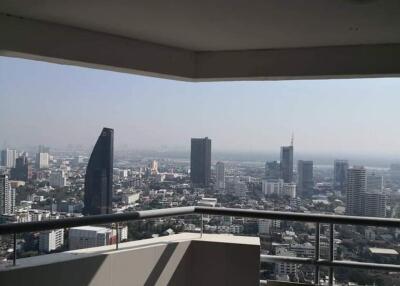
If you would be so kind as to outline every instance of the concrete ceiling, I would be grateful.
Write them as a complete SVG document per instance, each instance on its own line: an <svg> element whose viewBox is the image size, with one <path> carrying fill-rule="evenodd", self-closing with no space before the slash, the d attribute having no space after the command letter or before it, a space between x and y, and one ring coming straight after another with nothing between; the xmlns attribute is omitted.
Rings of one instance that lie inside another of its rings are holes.
<svg viewBox="0 0 400 286"><path fill-rule="evenodd" d="M250 1L240 0L204 0L198 1L178 0L156 1L152 0L140 1L81 0L77 1L53 0L28 0L24 1L2 0L0 4L0 11L10 14L40 20L147 41L154 43L198 51L248 50L257 49L288 48L391 43L400 43L400 1L396 0L389 1L311 0L254 0Z"/></svg>
<svg viewBox="0 0 400 286"><path fill-rule="evenodd" d="M180 53L186 60L186 71L181 73L170 71L166 67L160 70L114 65L116 70L145 72L191 79L208 79L283 78L361 76L398 75L400 66L395 68L385 63L398 56L400 40L400 0L255 0L251 1L239 0L157 0L138 1L130 0L83 0L77 1L55 0L0 0L0 11L3 15L5 33L16 32L8 37L10 41L15 41L18 33L16 30L26 26L30 34L42 31L50 33L46 39L39 35L36 39L54 41L49 47L56 48L55 37L49 32L53 28L65 32L66 45L79 38L78 33L87 33L85 37L104 35L107 47L113 49L109 36L125 42L150 44L153 49L157 46L161 49L168 49L172 53ZM267 69L276 68L281 63L287 65L289 61L306 66L305 61L329 61L333 52L333 59L339 55L339 63L345 63L352 59L352 52L356 57L354 64L359 64L368 58L376 58L372 64L376 66L376 61L382 61L375 69L363 72L363 67L358 70L350 67L341 71L337 67L331 71L300 72L289 66L285 71L268 73ZM36 52L38 47L26 51L12 43L2 48L4 54L15 52L68 61L84 62L101 67L105 65L101 61L90 60L85 56L73 58L59 54ZM218 65L225 65L228 60L238 63L225 72ZM233 73L231 69L243 67L244 71ZM390 58L379 59L382 55L389 52ZM265 57L282 57L280 62ZM115 43L115 52L119 52L119 45ZM173 62L181 61L175 54ZM113 69L113 64L107 63L106 66ZM39 25L34 32L32 25ZM363 58L357 59L363 53ZM344 57L340 60L341 52Z"/></svg>

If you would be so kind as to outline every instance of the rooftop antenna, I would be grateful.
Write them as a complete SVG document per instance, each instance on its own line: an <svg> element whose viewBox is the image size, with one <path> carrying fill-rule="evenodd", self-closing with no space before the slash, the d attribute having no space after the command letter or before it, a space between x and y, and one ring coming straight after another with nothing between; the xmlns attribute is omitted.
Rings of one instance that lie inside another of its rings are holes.
<svg viewBox="0 0 400 286"><path fill-rule="evenodd" d="M291 141L291 146L295 145L294 144L294 132L292 132Z"/></svg>

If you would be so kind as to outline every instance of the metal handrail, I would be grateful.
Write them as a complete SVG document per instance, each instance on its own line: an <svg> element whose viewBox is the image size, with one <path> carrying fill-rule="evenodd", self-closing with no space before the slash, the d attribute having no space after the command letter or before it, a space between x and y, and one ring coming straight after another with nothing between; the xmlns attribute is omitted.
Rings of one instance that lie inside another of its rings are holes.
<svg viewBox="0 0 400 286"><path fill-rule="evenodd" d="M400 227L400 219L386 218L352 216L303 213L241 209L214 207L191 206L189 207L181 207L140 211L125 213L110 214L49 220L33 222L15 223L0 224L0 235L29 232L40 231L61 228L65 228L95 224L112 223L135 220L195 214L202 214L226 216L247 217L251 218L309 222L332 224L341 224L364 225L386 227Z"/></svg>
<svg viewBox="0 0 400 286"><path fill-rule="evenodd" d="M319 270L320 266L329 267L329 285L333 285L333 268L340 267L361 268L394 271L400 271L400 266L391 264L383 264L349 261L340 261L334 259L334 224L364 225L384 227L400 227L400 219L387 218L365 217L339 215L300 213L241 209L213 207L191 206L189 207L182 207L113 214L100 215L33 222L0 224L0 235L9 234L13 234L14 238L14 249L13 264L16 265L16 234L20 233L89 225L96 224L117 223L127 221L166 217L198 214L202 216L207 215L243 217L262 219L270 219L294 221L308 222L312 222L316 224L316 229L315 258L307 258L284 256L261 255L261 261L266 262L283 262L299 264L309 264L314 265L316 274L314 283L319 284ZM329 260L319 258L320 251L319 246L320 230L319 232L320 223L329 224ZM203 229L201 229L201 234L203 233Z"/></svg>
<svg viewBox="0 0 400 286"><path fill-rule="evenodd" d="M30 222L0 224L0 235L48 230L52 229L65 228L90 225L91 224L100 224L113 223L136 220L174 216L186 215L195 213L195 207L180 207L176 208L160 209L153 210L129 212L130 213L123 213L99 215L81 217L69 218Z"/></svg>
<svg viewBox="0 0 400 286"><path fill-rule="evenodd" d="M229 208L209 207L195 206L195 212L202 214L216 215L229 216L246 217L262 219L271 219L291 221L314 222L316 223L337 224L366 225L372 226L393 227L400 227L400 219L387 218L371 217L350 216L344 215L336 215L312 213L296 213L292 212L270 211L259 210L241 209Z"/></svg>

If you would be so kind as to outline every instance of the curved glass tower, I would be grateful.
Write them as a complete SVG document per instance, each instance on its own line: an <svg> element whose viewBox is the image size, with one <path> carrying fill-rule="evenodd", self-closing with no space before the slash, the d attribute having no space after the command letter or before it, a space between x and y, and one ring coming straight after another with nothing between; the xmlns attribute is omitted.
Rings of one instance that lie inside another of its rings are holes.
<svg viewBox="0 0 400 286"><path fill-rule="evenodd" d="M85 176L84 211L85 215L110 214L112 211L112 189L113 167L113 129L107 128L103 128L90 157L87 167Z"/></svg>

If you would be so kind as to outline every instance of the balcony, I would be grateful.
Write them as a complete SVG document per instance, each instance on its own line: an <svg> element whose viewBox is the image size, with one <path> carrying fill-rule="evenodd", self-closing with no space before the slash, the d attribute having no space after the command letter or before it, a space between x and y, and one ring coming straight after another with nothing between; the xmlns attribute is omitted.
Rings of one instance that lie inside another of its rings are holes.
<svg viewBox="0 0 400 286"><path fill-rule="evenodd" d="M26 283L39 282L43 285L78 285L133 285L185 285L286 285L279 282L259 280L260 262L279 263L308 264L313 266L315 271L314 285L326 285L319 278L320 267L329 267L328 285L334 285L334 269L338 267L371 269L395 272L400 271L400 265L334 260L334 224L364 225L388 227L400 227L400 219L392 219L314 214L203 207L181 207L175 208L107 215L14 224L0 224L0 235L14 234L14 242L17 233L87 225L92 224L117 223L132 220L139 220L172 216L195 215L210 215L244 217L263 219L275 219L316 223L315 240L315 258L310 258L268 255L260 254L260 242L258 237L237 236L199 233L182 233L175 235L118 244L111 246L99 247L29 258L16 259L15 243L13 265L0 270L0 281L6 281L13 285L22 285ZM329 252L329 259L320 259L320 224L330 224ZM46 273L46 280L42 275Z"/></svg>
<svg viewBox="0 0 400 286"><path fill-rule="evenodd" d="M258 237L237 237L226 235L202 235L190 233L181 233L176 235L119 244L118 251L111 246L83 249L50 255L21 259L17 261L17 265L2 271L0 276L5 285L25 285L29 283L33 285L257 285L258 281L260 248ZM43 273L50 273L44 280Z"/></svg>
<svg viewBox="0 0 400 286"><path fill-rule="evenodd" d="M95 6L91 1L37 1L36 5L29 5L21 1L3 0L0 4L0 55L11 56L86 67L190 81L319 79L377 77L399 77L400 71L400 46L399 1L304 1L290 4L286 1L256 1L252 4L242 1L222 1L217 5L212 1L185 2L179 1L172 5L166 1L98 1ZM9 266L0 270L0 281L5 285L35 284L40 281L40 285L133 285L171 284L176 285L273 285L278 282L260 280L260 262L306 264L313 266L315 275L314 284L321 284L320 268L326 267L330 270L327 284L333 285L337 267L400 271L399 265L334 260L334 224L343 224L400 227L400 220L278 212L196 207L189 207L29 223L0 225L0 235L14 235L13 260ZM261 254L259 238L183 233L166 237L36 257L16 259L16 235L20 233L71 227L194 214L245 217L310 222L316 225L314 258L279 256ZM320 259L320 224L329 224L329 259Z"/></svg>

